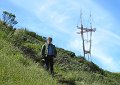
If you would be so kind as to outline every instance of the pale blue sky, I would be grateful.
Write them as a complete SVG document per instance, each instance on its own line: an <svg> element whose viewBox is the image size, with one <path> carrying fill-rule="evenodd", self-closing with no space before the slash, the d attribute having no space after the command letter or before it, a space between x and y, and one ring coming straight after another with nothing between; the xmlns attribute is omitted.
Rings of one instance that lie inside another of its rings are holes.
<svg viewBox="0 0 120 85"><path fill-rule="evenodd" d="M73 51L74 52L78 55L83 55L82 51L82 47L80 35L77 35L76 32L79 31L76 27L78 23L79 25L80 19L80 11L82 8L83 16L83 23L85 27L89 27L89 15L91 10L92 15L92 19L93 27L97 28L97 30L93 35L92 54L92 58L93 62L100 66L102 68L109 71L116 72L120 72L120 58L119 60L120 54L119 50L120 48L120 26L119 28L120 20L119 10L120 8L120 1L118 0L0 0L0 12L2 15L2 11L6 10L6 11L14 13L17 17L17 21L20 22L15 26L19 28L23 27L27 27L30 30L35 32L43 36L52 36L54 41L53 42L56 46ZM2 17L1 14L0 17Z"/></svg>

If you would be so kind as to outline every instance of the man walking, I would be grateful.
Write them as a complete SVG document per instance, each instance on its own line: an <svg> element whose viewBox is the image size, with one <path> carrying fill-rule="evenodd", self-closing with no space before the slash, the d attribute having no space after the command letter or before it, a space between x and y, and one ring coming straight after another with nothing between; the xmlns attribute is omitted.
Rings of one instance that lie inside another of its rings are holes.
<svg viewBox="0 0 120 85"><path fill-rule="evenodd" d="M50 72L53 76L54 72L53 65L54 65L54 61L53 61L57 54L56 48L55 45L52 44L52 38L50 37L48 37L47 42L42 46L41 53L45 60L46 67L49 72L50 70Z"/></svg>

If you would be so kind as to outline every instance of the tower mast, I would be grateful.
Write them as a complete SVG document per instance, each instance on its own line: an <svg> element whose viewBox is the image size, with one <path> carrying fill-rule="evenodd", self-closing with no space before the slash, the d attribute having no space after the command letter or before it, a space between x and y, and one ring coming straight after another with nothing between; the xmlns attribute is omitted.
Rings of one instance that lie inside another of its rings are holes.
<svg viewBox="0 0 120 85"><path fill-rule="evenodd" d="M80 29L80 32L77 32L77 34L81 34L81 39L82 39L83 54L84 54L84 58L86 58L86 55L88 55L88 61L90 56L91 57L91 46L92 46L92 32L95 32L96 31L96 28L93 29L92 27L91 13L90 13L90 28L84 28L82 23L82 12L80 13L81 25L80 27L79 26L77 26L78 29ZM86 46L85 46L85 36L84 35L87 34L87 37L88 37L88 35L89 35L89 39L86 40L87 44L89 45L89 49L86 50ZM89 33L89 34L88 34Z"/></svg>

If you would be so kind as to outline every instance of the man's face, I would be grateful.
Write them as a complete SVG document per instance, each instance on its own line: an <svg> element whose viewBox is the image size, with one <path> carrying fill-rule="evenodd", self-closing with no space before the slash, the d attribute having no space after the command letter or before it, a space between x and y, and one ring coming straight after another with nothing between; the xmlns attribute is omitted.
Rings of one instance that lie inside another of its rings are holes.
<svg viewBox="0 0 120 85"><path fill-rule="evenodd" d="M49 44L51 44L52 40L51 42L51 39L48 39L47 42Z"/></svg>

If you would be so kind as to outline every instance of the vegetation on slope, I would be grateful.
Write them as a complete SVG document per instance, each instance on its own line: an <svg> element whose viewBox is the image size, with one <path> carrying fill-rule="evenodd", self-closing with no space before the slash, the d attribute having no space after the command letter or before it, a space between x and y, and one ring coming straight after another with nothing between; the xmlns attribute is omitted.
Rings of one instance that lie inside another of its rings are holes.
<svg viewBox="0 0 120 85"><path fill-rule="evenodd" d="M55 85L59 84L66 85L119 85L120 81L120 74L118 73L112 73L104 70L100 68L92 62L87 61L87 60L82 57L77 57L74 52L68 51L61 48L57 48L58 54L57 58L55 60L55 66L54 71L55 69L55 74L54 78L51 77L48 72L45 71L43 67L44 63L41 62L41 58L40 51L42 46L45 42L46 38L39 35L33 32L28 31L26 28L24 30L23 28L19 29L15 29L12 27L8 26L5 24L3 24L3 21L0 21L0 54L1 52L0 61L0 66L1 70L0 75L0 85L17 85L19 82L19 85Z"/></svg>
<svg viewBox="0 0 120 85"><path fill-rule="evenodd" d="M8 42L7 35L4 31L1 30L2 28L5 29L3 25L0 24L0 85L57 85L57 82L51 78L51 77L41 66L40 67L38 63L34 63L34 61L29 58L26 58L25 55L23 55L21 51L10 42Z"/></svg>

